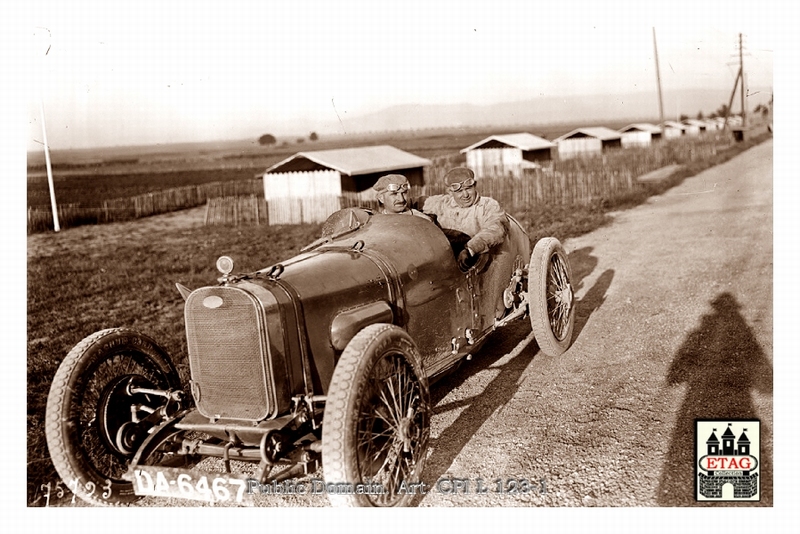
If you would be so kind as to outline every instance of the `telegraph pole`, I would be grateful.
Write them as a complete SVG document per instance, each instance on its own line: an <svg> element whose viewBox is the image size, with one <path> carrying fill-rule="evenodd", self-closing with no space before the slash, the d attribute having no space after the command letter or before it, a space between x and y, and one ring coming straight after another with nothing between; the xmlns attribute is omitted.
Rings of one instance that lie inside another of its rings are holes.
<svg viewBox="0 0 800 534"><path fill-rule="evenodd" d="M42 124L42 130L46 167L51 203L54 225L54 231L59 233L60 227L54 189L54 185L51 162L49 149L46 132L45 118L44 111L43 100L40 100L40 113Z"/></svg>
<svg viewBox="0 0 800 534"><path fill-rule="evenodd" d="M743 65L743 54L742 35L743 34L739 33L739 55L740 63L741 85L741 93L740 97L741 101L742 122L742 126L746 128L747 122L747 118L745 99L745 77Z"/></svg>
<svg viewBox="0 0 800 534"><path fill-rule="evenodd" d="M44 108L43 99L44 101L44 89L46 66L46 58L51 47L50 41L51 33L47 28L42 28L48 32L48 46L40 60L41 73L40 102L40 113L42 129L43 142L48 182L54 226L54 231L59 233L60 227L54 188L54 184L50 154L46 131Z"/></svg>
<svg viewBox="0 0 800 534"><path fill-rule="evenodd" d="M653 27L652 29L656 71L657 79L659 101L660 121L660 125L663 125L664 121L664 117L663 100L659 66L657 48L655 28Z"/></svg>
<svg viewBox="0 0 800 534"><path fill-rule="evenodd" d="M738 71L736 79L733 85L733 89L728 103L728 107L726 111L725 122L723 128L727 128L728 118L732 110L731 108L737 87L737 85L740 89L741 112L742 120L742 129L746 129L747 123L746 94L745 83L745 75L743 65L743 38L742 33L739 33L739 55L740 67Z"/></svg>
<svg viewBox="0 0 800 534"><path fill-rule="evenodd" d="M728 105L725 111L725 122L723 126L723 129L727 128L728 120L731 111L731 107L740 78L742 74L741 68L737 74L737 77L733 85L733 89L729 100Z"/></svg>

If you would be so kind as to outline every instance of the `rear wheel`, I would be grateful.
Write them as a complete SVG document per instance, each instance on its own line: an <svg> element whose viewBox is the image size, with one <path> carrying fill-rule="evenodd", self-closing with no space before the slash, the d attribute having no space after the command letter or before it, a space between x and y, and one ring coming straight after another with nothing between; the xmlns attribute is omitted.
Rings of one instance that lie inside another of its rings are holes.
<svg viewBox="0 0 800 534"><path fill-rule="evenodd" d="M538 241L531 256L528 277L528 295L531 324L537 343L543 352L551 356L557 356L565 352L571 344L575 318L573 289L571 284L572 274L566 251L557 239L550 237Z"/></svg>
<svg viewBox="0 0 800 534"><path fill-rule="evenodd" d="M422 369L420 355L410 336L399 327L387 324L377 324L366 327L349 342L336 366L328 393L323 422L322 449L323 470L329 499L334 506L406 506L415 495L401 490L401 485L420 481L428 444L430 411L427 380ZM357 494L359 483L367 493Z"/></svg>
<svg viewBox="0 0 800 534"><path fill-rule="evenodd" d="M104 505L125 504L138 500L131 483L122 479L132 458L154 424L136 420L144 418L163 404L164 398L155 395L132 392L130 388L140 388L166 390L180 388L180 379L166 352L149 337L131 330L118 328L100 331L86 338L71 350L56 372L47 401L45 433L53 464L69 489L82 499L93 504Z"/></svg>

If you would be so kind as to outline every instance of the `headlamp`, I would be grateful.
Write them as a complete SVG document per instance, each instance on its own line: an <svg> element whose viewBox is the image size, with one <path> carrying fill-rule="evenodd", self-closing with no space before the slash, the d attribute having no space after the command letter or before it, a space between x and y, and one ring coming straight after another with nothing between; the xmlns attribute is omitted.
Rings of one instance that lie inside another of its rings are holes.
<svg viewBox="0 0 800 534"><path fill-rule="evenodd" d="M226 256L222 256L218 258L216 263L216 267L223 276L226 276L232 272L234 266L233 261L230 257Z"/></svg>

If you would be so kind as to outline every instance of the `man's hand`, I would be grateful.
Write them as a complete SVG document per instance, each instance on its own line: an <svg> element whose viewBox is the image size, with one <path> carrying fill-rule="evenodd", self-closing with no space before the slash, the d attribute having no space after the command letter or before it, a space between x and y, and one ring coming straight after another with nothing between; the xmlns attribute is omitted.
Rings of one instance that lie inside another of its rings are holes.
<svg viewBox="0 0 800 534"><path fill-rule="evenodd" d="M460 252L458 256L457 261L459 267L462 271L466 271L470 269L474 265L476 261L476 257L472 256L466 248Z"/></svg>

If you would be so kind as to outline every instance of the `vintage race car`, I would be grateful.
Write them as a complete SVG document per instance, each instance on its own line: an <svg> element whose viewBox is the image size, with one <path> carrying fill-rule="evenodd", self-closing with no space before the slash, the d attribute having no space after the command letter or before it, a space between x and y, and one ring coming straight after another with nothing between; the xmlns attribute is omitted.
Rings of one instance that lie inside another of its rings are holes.
<svg viewBox="0 0 800 534"><path fill-rule="evenodd" d="M490 333L514 320L530 320L539 348L549 355L562 354L571 343L574 320L573 292L568 257L556 238L541 239L533 249L523 228L510 216L508 237L464 273L456 263L460 240L420 216L375 214L362 208L348 208L333 214L323 226L322 237L285 262L255 272L234 274L232 259L222 256L216 264L222 275L217 284L192 290L177 284L185 300L185 322L191 379L185 392L170 356L149 336L124 328L107 329L88 336L68 354L55 375L47 403L46 436L53 463L69 489L87 502L104 505L131 503L145 495L176 497L212 502L252 502L254 494L277 491L277 485L306 479L308 492L324 491L334 505L403 506L414 496L398 488L420 481L429 440L429 385L476 352ZM201 471L196 465L212 456L220 468ZM231 460L249 462L250 469L231 470Z"/></svg>

